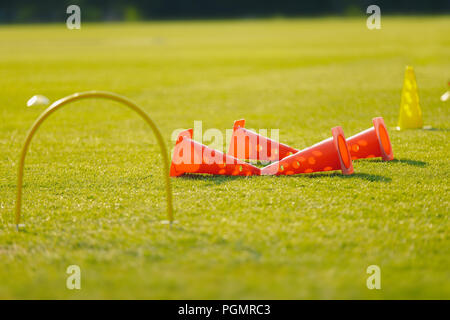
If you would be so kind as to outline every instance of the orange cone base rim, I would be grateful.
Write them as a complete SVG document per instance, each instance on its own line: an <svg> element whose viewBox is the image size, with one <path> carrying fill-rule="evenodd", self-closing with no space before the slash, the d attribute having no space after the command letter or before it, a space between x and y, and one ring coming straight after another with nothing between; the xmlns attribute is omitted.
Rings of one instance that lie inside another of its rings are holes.
<svg viewBox="0 0 450 320"><path fill-rule="evenodd" d="M182 175L186 173L198 173L218 175L247 176L256 175L260 175L260 169L252 165L239 160L231 156L210 148L193 140L192 141L193 129L183 131L179 135L173 153L172 161L170 169L170 176L174 177Z"/></svg>
<svg viewBox="0 0 450 320"><path fill-rule="evenodd" d="M337 148L339 160L341 164L342 173L346 175L353 174L354 171L351 157L347 142L344 135L343 129L340 127L333 127L332 130L333 138L333 142Z"/></svg>
<svg viewBox="0 0 450 320"><path fill-rule="evenodd" d="M348 175L354 173L351 156L348 147L343 131L341 127L334 127L332 130L332 137L310 147L300 151L281 160L264 167L261 171L261 175L287 175L325 171L330 171L341 170L343 174Z"/></svg>
<svg viewBox="0 0 450 320"><path fill-rule="evenodd" d="M381 157L385 161L393 160L393 154L392 147L388 133L382 117L377 117L372 120L373 124L373 127L363 131L347 139L352 159L354 160L359 159Z"/></svg>
<svg viewBox="0 0 450 320"><path fill-rule="evenodd" d="M389 161L394 159L392 147L389 135L383 119L382 117L377 117L372 120L378 137L380 150L381 152L381 156L385 161Z"/></svg>

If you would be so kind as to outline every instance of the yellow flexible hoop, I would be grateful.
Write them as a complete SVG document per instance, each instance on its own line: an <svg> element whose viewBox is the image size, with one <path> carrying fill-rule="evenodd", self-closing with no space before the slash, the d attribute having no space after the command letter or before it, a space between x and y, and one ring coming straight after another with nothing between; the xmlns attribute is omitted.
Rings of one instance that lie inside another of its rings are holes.
<svg viewBox="0 0 450 320"><path fill-rule="evenodd" d="M138 106L130 100L122 96L113 93L100 91L89 91L87 92L77 93L63 98L55 102L44 111L35 122L29 131L22 149L20 159L18 170L18 179L17 194L15 210L15 224L18 231L21 215L22 192L23 184L23 176L25 159L29 146L34 135L45 119L58 109L71 102L87 98L99 98L110 99L124 104L137 113L146 121L153 131L159 144L164 164L164 173L166 184L167 216L171 225L173 222L173 214L172 193L169 172L169 161L166 146L159 130L151 118Z"/></svg>

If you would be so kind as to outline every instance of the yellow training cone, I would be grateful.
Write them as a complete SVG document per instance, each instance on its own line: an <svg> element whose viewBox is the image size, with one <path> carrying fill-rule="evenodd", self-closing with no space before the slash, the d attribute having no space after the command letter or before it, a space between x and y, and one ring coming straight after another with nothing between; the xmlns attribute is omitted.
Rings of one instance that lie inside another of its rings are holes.
<svg viewBox="0 0 450 320"><path fill-rule="evenodd" d="M412 66L407 66L406 68L401 100L400 113L399 118L398 125L397 129L401 130L411 128L422 128L423 124L422 116L422 112L419 103L419 99L417 85L414 70Z"/></svg>

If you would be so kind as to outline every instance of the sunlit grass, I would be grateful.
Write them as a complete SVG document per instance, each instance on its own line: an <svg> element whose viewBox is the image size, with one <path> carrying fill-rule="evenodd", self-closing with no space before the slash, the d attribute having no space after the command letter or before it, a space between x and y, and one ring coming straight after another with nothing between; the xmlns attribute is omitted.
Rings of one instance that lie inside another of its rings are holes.
<svg viewBox="0 0 450 320"><path fill-rule="evenodd" d="M0 190L0 298L404 298L450 298L449 249L449 107L438 99L447 89L450 66L449 17L382 18L382 30L368 31L364 19L333 19L140 23L132 24L83 24L81 30L67 30L64 25L0 26ZM280 128L280 141L301 149L331 136L331 127L341 124L347 137L371 126L372 117L383 116L389 129L396 160L388 163L375 160L354 162L355 174L324 173L286 177L235 177L189 176L173 179L176 224L172 230L160 222L165 218L164 184L157 142L142 120L122 106L104 101L88 100L76 103L53 115L42 127L32 144L26 163L23 213L26 230L18 233L12 229L18 155L27 130L45 107L26 108L28 98L41 93L53 101L74 92L94 89L112 91L127 96L145 108L161 129L170 149L172 130L192 127L194 120L203 120L203 128L231 129L235 119L246 118L248 128ZM435 130L395 131L405 65L414 65L425 122ZM66 290L66 268L75 263L82 269L82 290ZM366 289L366 267L373 264L381 266L383 290Z"/></svg>

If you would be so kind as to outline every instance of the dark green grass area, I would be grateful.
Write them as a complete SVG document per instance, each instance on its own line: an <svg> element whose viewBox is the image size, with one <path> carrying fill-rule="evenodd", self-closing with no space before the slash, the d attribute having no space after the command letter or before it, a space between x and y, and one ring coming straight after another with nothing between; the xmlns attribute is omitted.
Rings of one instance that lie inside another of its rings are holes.
<svg viewBox="0 0 450 320"><path fill-rule="evenodd" d="M144 23L134 24L83 24L81 30L67 30L64 25L0 26L0 267L0 298L352 298L450 298L449 186L449 106L438 99L447 90L450 68L449 16L436 17L382 18L382 30L368 31L364 19L322 19ZM389 130L396 160L387 163L374 159L354 162L355 174L321 173L284 177L220 177L191 175L172 179L176 222L172 229L160 222L166 219L160 150L153 135L140 118L116 103L89 99L70 105L48 118L33 141L26 161L23 214L25 230L17 233L12 226L19 152L27 131L44 107L26 108L26 101L34 94L44 94L53 101L73 92L97 89L125 95L143 107L157 123L170 150L173 130L192 127L195 120L203 120L203 132L210 128L231 129L235 119L246 118L248 128L280 129L280 141L301 149L331 136L331 127L341 124L347 137L371 126L372 117L383 116ZM414 65L425 123L434 129L395 131L405 65ZM66 290L66 268L73 264L81 266L82 290ZM381 290L366 289L366 267L373 264L381 266Z"/></svg>

